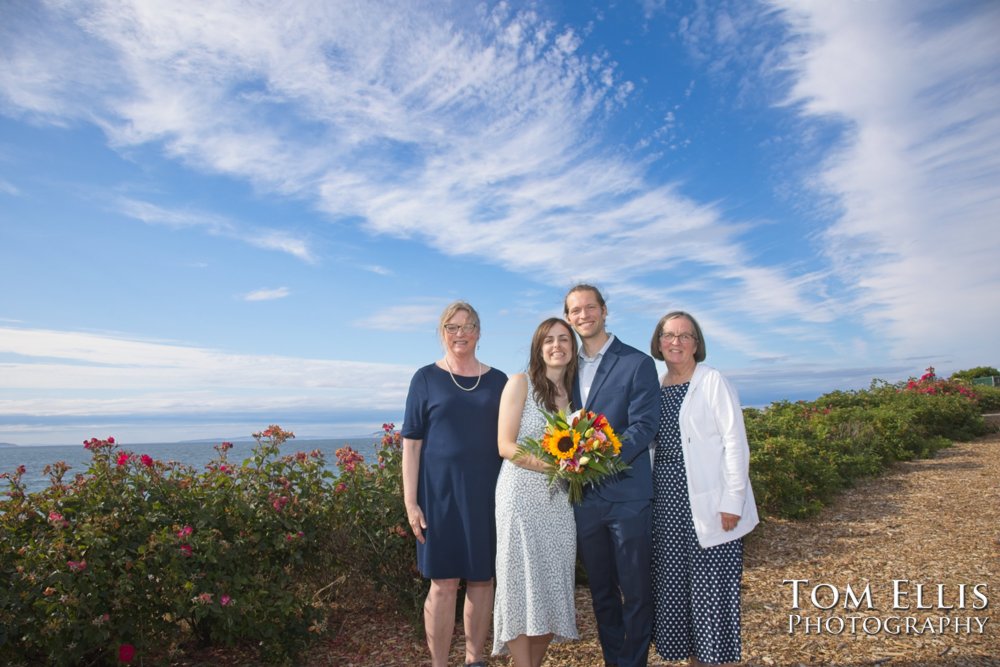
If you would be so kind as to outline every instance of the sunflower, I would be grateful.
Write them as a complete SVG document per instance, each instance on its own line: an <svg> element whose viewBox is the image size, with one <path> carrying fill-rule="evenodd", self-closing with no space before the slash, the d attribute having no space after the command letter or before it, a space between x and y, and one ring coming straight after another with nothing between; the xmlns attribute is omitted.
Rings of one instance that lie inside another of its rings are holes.
<svg viewBox="0 0 1000 667"><path fill-rule="evenodd" d="M575 431L561 429L546 433L543 442L543 448L557 459L567 459L572 457L575 453L577 449L580 437L579 433Z"/></svg>

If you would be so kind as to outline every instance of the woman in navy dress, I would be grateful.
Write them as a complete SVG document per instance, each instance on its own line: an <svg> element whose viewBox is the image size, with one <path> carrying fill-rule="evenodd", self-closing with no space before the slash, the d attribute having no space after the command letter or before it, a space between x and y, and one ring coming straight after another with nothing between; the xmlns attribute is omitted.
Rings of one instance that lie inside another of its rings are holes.
<svg viewBox="0 0 1000 667"><path fill-rule="evenodd" d="M500 397L507 380L507 375L480 362L475 356L480 334L480 320L473 306L458 300L447 307L441 317L439 330L444 346L444 358L417 371L412 379L407 397L403 428L403 476L404 498L409 523L417 541L417 566L422 575L432 581L424 607L424 623L433 667L446 667L451 645L460 580L467 580L464 613L466 665L481 667L493 603L493 581L495 565L495 485L502 461L497 450L497 429Z"/></svg>
<svg viewBox="0 0 1000 667"><path fill-rule="evenodd" d="M660 656L668 660L688 659L691 665L735 663L741 660L740 617L740 591L743 558L742 539L759 521L749 478L749 451L739 399L733 387L717 370L701 363L707 355L701 328L691 315L677 310L661 318L651 340L651 355L666 362L667 371L661 382L661 419L655 442L654 459L653 547L652 570L654 606L653 642Z"/></svg>

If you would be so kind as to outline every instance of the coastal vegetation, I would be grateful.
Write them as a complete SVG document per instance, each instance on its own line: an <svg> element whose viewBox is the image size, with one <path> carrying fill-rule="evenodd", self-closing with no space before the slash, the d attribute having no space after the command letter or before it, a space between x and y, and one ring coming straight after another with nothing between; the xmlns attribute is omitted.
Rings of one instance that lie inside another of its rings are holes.
<svg viewBox="0 0 1000 667"><path fill-rule="evenodd" d="M217 446L217 457L203 469L155 460L147 454L122 450L111 437L84 442L92 457L89 469L68 479L65 464L49 465L50 486L40 492L26 493L20 469L1 474L8 488L0 501L0 662L13 665L162 664L187 652L210 646L252 647L262 662L293 663L315 638L335 633L342 602L376 589L392 598L401 610L418 620L426 585L415 569L413 543L402 504L400 437L393 424L385 424L373 458L368 461L348 446L338 451L334 475L319 452L282 455L281 445L294 435L274 425L254 435L257 445L247 460L230 462L228 442ZM777 402L765 409L744 410L751 450L751 476L762 515L801 518L815 513L841 489L882 472L891 462L931 456L954 440L967 440L987 431L982 414L1000 409L1000 388L972 385L957 377L940 380L930 368L922 377L893 384L876 380L868 390L830 392L813 401Z"/></svg>

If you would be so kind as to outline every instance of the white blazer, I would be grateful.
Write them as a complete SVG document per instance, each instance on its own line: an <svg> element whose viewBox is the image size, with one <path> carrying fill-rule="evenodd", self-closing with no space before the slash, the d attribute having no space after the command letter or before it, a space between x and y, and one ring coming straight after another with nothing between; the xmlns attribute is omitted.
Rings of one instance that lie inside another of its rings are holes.
<svg viewBox="0 0 1000 667"><path fill-rule="evenodd" d="M680 434L694 526L700 545L705 549L745 536L760 522L749 477L749 451L742 411L736 391L719 371L704 364L697 364L679 413ZM737 526L731 531L722 530L720 511L740 516Z"/></svg>

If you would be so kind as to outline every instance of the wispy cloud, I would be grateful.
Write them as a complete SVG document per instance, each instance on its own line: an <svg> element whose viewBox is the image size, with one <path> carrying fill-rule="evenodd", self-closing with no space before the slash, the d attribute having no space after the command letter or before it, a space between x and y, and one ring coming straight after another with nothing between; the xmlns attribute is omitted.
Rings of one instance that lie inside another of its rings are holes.
<svg viewBox="0 0 1000 667"><path fill-rule="evenodd" d="M123 199L118 202L118 209L120 213L148 224L162 225L173 229L194 228L202 228L212 234L232 234L236 228L226 217L199 212L183 210L169 209L147 202L130 199Z"/></svg>
<svg viewBox="0 0 1000 667"><path fill-rule="evenodd" d="M629 102L634 88L605 53L584 50L581 36L529 10L515 11L503 3L468 21L441 21L429 5L382 3L379 22L370 21L371 12L335 4L315 6L300 14L268 5L95 3L52 10L79 29L60 49L86 50L120 75L114 95L103 95L93 110L113 143L122 147L160 141L168 153L196 167L249 180L261 189L314 198L320 208L339 218L354 218L373 233L417 239L448 255L469 256L546 281L566 283L582 277L625 290L679 263L737 295L727 305L751 316L796 317L821 310L819 300L781 266L755 267L739 239L740 227L715 206L686 198L675 185L650 183L642 163L622 158L616 145L603 144L599 137L610 116ZM234 232L226 220L164 212L163 224L203 224L207 230L308 258L308 249L281 237ZM314 128L306 135L275 119L283 116ZM58 114L59 87L34 101L52 100L50 113ZM563 242L584 229L589 237L587 246ZM84 78L70 67L59 86ZM605 262L606 248L615 248L616 262ZM367 325L386 328L386 322L372 319ZM15 79L11 87L30 85Z"/></svg>
<svg viewBox="0 0 1000 667"><path fill-rule="evenodd" d="M666 0L639 0L641 6L643 10L644 15L647 19L664 10L666 6Z"/></svg>
<svg viewBox="0 0 1000 667"><path fill-rule="evenodd" d="M314 258L305 240L294 237L284 232L269 231L248 235L245 240L252 245L265 249L282 251L308 262L313 262Z"/></svg>
<svg viewBox="0 0 1000 667"><path fill-rule="evenodd" d="M549 283L596 280L648 307L690 302L734 333L740 322L809 333L836 347L838 333L808 328L855 317L894 344L896 354L922 354L943 319L970 336L977 351L991 351L997 315L983 315L1000 277L996 263L1000 140L1000 46L991 31L1000 21L995 3L969 3L942 26L933 2L895 0L874 3L732 2L700 4L677 25L677 33L710 78L736 89L735 107L769 104L775 91L789 90L784 107L815 126L836 122L847 129L837 150L812 177L835 207L828 212L829 228L799 242L815 244L820 261L806 267L761 259L746 243L746 231L761 222L736 219L722 202L698 200L680 183L652 179L645 163L606 138L611 119L634 101L635 86L607 54L586 43L582 35L529 9L515 10L507 2L442 18L435 4L405 2L272 4L96 1L19 6L16 11L43 14L45 21L20 20L0 34L5 61L0 80L4 108L48 123L94 122L120 150L152 144L188 167L249 182L258 190L306 200L338 220L354 220L369 233L416 240L446 255L472 257ZM312 261L309 242L284 229L250 229L219 216L165 210L140 202L125 202L133 217L173 227L189 226ZM733 349L760 358L777 358L785 347L770 336L732 335ZM355 325L393 331L426 321L427 311L414 306L404 317L376 314ZM640 2L648 18L666 7L660 0ZM784 186L793 191L803 184L792 174ZM976 272L955 270L956 258Z"/></svg>
<svg viewBox="0 0 1000 667"><path fill-rule="evenodd" d="M390 269L383 266L377 265L367 265L362 267L365 270L378 275L387 276L394 275L394 272Z"/></svg>
<svg viewBox="0 0 1000 667"><path fill-rule="evenodd" d="M987 359L996 352L997 309L993 308L1000 279L1000 267L995 260L1000 244L1000 190L1000 43L994 36L1000 21L1000 5L976 2L945 16L937 3L889 1L866 4L861 12L856 4L776 2L797 37L787 61L797 76L789 98L806 116L840 119L847 129L844 142L818 172L816 181L838 204L838 216L823 236L823 248L844 284L851 288L851 306L875 330L894 342L898 355L920 355L935 349L943 328L962 339L967 351Z"/></svg>
<svg viewBox="0 0 1000 667"><path fill-rule="evenodd" d="M123 214L149 224L166 226L173 229L200 228L213 235L233 238L260 248L288 253L306 262L316 261L306 240L282 231L261 229L242 226L224 216L198 211L165 208L145 201L124 198L118 201L118 210Z"/></svg>
<svg viewBox="0 0 1000 667"><path fill-rule="evenodd" d="M442 300L433 300L427 303L417 304L399 305L382 309L373 314L355 321L354 326L364 329L372 329L386 331L434 331L446 302Z"/></svg>
<svg viewBox="0 0 1000 667"><path fill-rule="evenodd" d="M246 301L259 301L272 300L284 298L290 295L290 290L286 287L270 288L266 288L253 291L246 294L242 297Z"/></svg>

